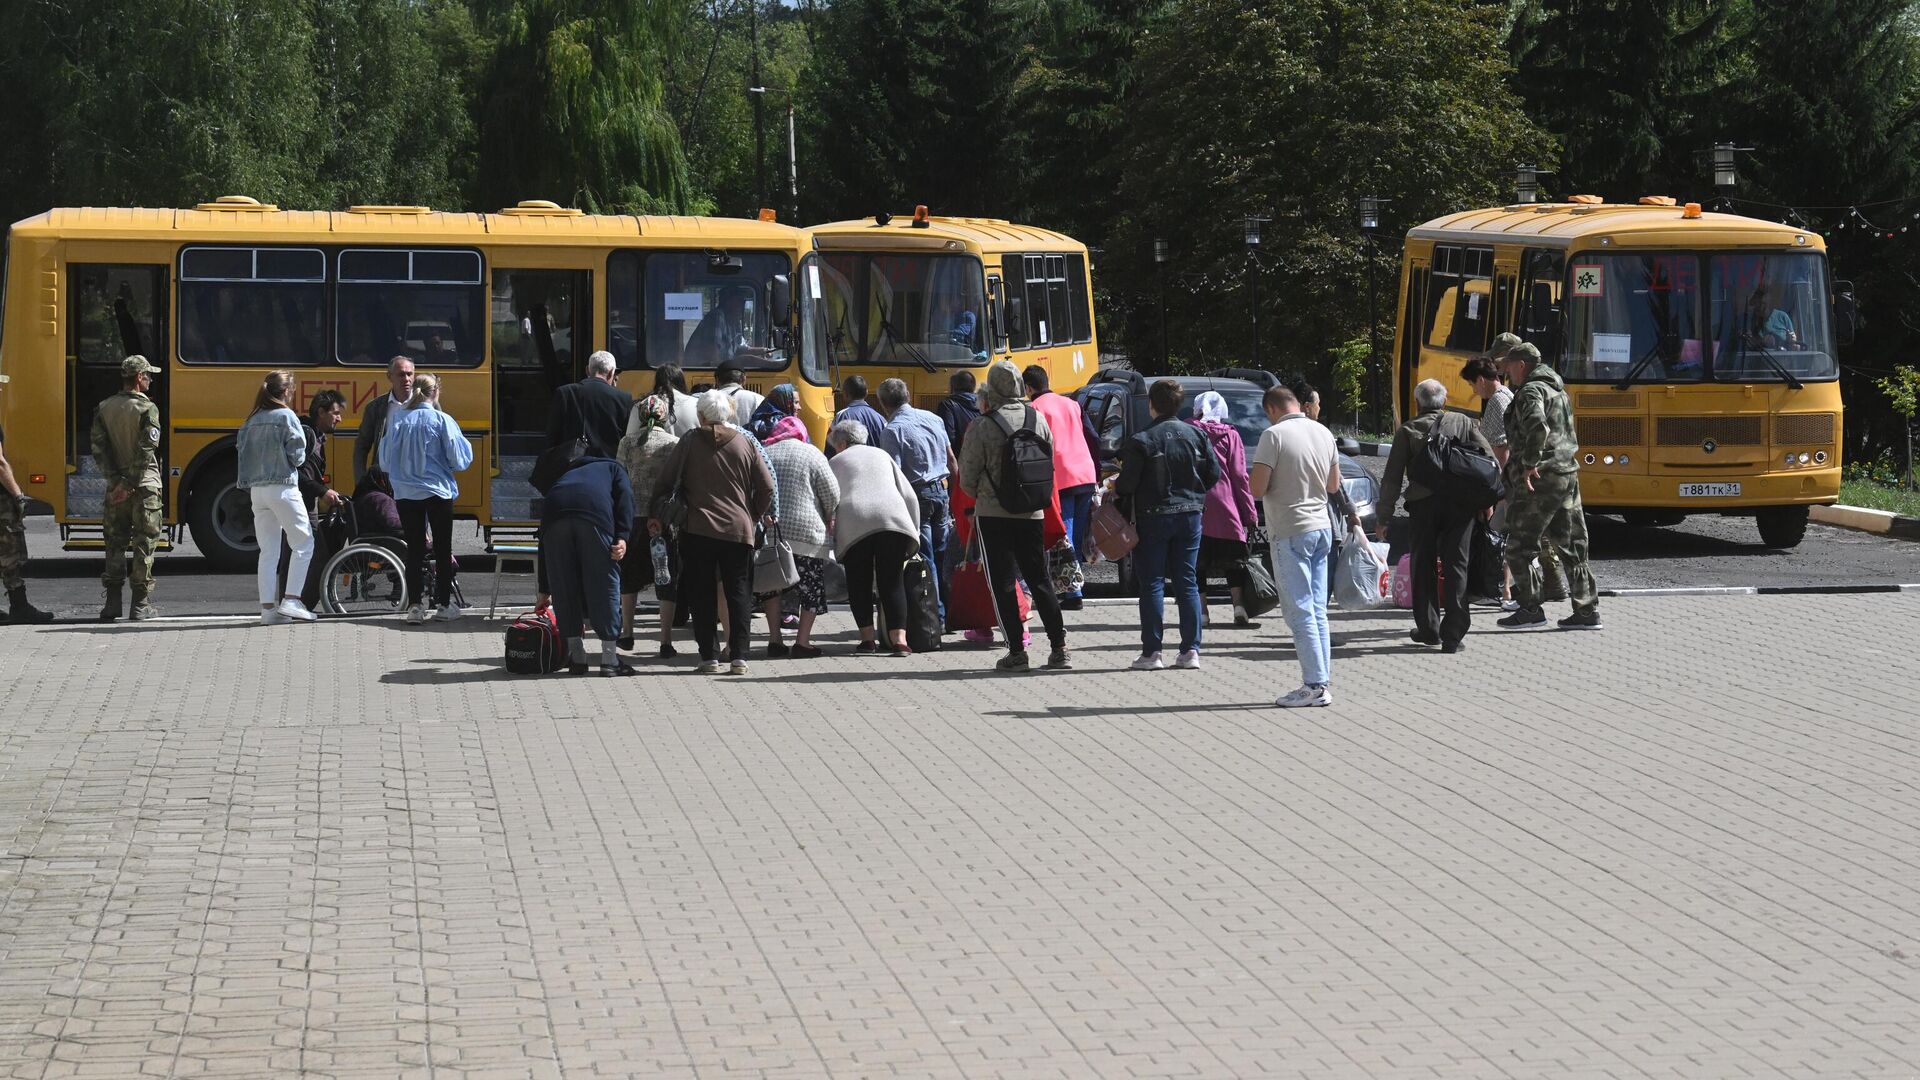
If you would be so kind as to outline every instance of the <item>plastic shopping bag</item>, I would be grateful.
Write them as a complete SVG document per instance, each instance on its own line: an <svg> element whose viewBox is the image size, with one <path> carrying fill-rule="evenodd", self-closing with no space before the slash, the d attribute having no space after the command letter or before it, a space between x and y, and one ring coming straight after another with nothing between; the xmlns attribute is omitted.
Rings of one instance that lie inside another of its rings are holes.
<svg viewBox="0 0 1920 1080"><path fill-rule="evenodd" d="M1391 587L1387 561L1388 545L1370 541L1361 530L1352 530L1342 546L1340 563L1336 570L1336 598L1343 610L1367 609L1380 606Z"/></svg>
<svg viewBox="0 0 1920 1080"><path fill-rule="evenodd" d="M1394 607L1410 610L1413 606L1412 563L1410 554L1403 554L1393 568L1391 580L1391 599Z"/></svg>

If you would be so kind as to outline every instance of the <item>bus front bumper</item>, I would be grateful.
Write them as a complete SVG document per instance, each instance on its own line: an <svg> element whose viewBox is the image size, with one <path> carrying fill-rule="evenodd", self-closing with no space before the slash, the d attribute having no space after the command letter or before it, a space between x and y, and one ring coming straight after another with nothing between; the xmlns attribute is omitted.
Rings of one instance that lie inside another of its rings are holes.
<svg viewBox="0 0 1920 1080"><path fill-rule="evenodd" d="M1670 471L1655 475L1624 474L1604 467L1583 467L1580 478L1583 504L1590 513L1615 509L1667 509L1693 513L1747 513L1767 507L1832 504L1838 501L1842 470L1836 466L1764 473L1743 473L1732 470Z"/></svg>

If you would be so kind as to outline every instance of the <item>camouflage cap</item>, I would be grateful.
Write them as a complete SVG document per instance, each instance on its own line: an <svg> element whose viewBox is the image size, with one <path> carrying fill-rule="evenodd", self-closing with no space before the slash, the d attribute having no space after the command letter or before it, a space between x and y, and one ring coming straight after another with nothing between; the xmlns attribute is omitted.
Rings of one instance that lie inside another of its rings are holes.
<svg viewBox="0 0 1920 1080"><path fill-rule="evenodd" d="M1510 349L1505 359L1509 361L1526 363L1530 366L1539 364L1542 359L1540 352L1533 344L1523 342Z"/></svg>
<svg viewBox="0 0 1920 1080"><path fill-rule="evenodd" d="M1510 332L1498 334L1494 340L1489 351L1488 356L1492 359L1498 360L1514 349L1521 347L1525 343L1519 336Z"/></svg>
<svg viewBox="0 0 1920 1080"><path fill-rule="evenodd" d="M122 378L130 379L142 374L158 374L160 370L149 362L143 355L135 354L127 357L122 361L121 368Z"/></svg>

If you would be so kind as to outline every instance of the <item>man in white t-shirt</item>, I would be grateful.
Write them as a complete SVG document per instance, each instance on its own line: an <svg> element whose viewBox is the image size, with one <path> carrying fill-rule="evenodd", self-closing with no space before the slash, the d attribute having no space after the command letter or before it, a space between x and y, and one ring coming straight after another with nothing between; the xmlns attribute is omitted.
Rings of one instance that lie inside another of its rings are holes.
<svg viewBox="0 0 1920 1080"><path fill-rule="evenodd" d="M730 398L734 405L736 414L736 425L745 429L764 400L764 396L744 387L744 371L736 364L724 363L716 371L716 389Z"/></svg>
<svg viewBox="0 0 1920 1080"><path fill-rule="evenodd" d="M1253 455L1250 477L1252 492L1262 498L1281 602L1303 672L1303 686L1277 699L1276 705L1285 708L1331 705L1331 647L1327 608L1327 585L1332 539L1329 502L1357 528L1359 522L1343 492L1336 439L1327 428L1305 416L1294 392L1284 386L1267 389L1263 404L1272 426L1263 434Z"/></svg>

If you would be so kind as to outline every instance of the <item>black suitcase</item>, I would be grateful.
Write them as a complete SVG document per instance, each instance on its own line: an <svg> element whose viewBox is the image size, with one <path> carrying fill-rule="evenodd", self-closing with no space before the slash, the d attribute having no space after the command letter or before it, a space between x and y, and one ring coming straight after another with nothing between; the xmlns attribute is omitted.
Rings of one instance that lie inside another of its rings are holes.
<svg viewBox="0 0 1920 1080"><path fill-rule="evenodd" d="M906 635L910 649L916 653L936 651L941 647L942 622L939 609L937 586L924 559L916 556L905 563L903 577L907 599L907 618Z"/></svg>

